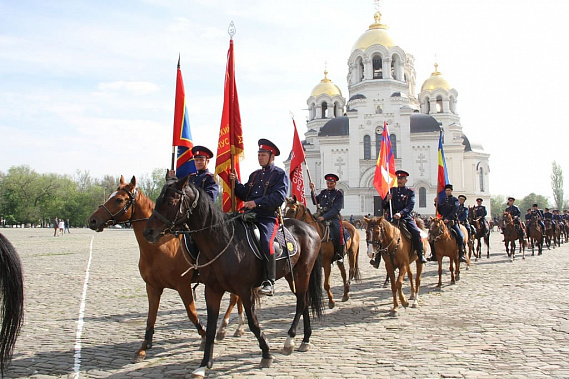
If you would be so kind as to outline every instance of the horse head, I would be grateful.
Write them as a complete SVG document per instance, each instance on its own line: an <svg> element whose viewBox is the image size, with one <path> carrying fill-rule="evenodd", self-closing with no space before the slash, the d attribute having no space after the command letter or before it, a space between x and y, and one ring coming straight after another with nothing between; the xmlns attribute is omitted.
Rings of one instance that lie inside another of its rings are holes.
<svg viewBox="0 0 569 379"><path fill-rule="evenodd" d="M104 204L100 205L98 209L88 218L88 224L91 229L101 233L105 227L125 222L132 220L135 210L135 205L138 192L136 185L136 179L134 175L129 183L126 183L124 178L121 174L120 183L116 191L110 194L108 198Z"/></svg>
<svg viewBox="0 0 569 379"><path fill-rule="evenodd" d="M300 202L298 202L295 195L291 198L286 197L285 202L284 217L298 219L301 219L297 217L300 214L302 205Z"/></svg>
<svg viewBox="0 0 569 379"><path fill-rule="evenodd" d="M437 240L443 237L448 236L449 232L442 218L435 218L431 217L430 219L429 228L429 234L432 239L436 241Z"/></svg>
<svg viewBox="0 0 569 379"><path fill-rule="evenodd" d="M188 216L196 207L200 197L198 189L192 185L188 185L189 176L179 179L172 176L169 170L166 175L166 182L161 191L156 201L156 205L148 221L143 234L145 239L152 243L157 242L162 235L182 229L188 220Z"/></svg>
<svg viewBox="0 0 569 379"><path fill-rule="evenodd" d="M381 229L380 227L382 218L374 217L369 218L364 215L364 220L366 224L366 242L368 249L368 255L371 259L381 246Z"/></svg>
<svg viewBox="0 0 569 379"><path fill-rule="evenodd" d="M505 226L506 225L513 223L513 220L511 214L507 212L504 212L502 218Z"/></svg>

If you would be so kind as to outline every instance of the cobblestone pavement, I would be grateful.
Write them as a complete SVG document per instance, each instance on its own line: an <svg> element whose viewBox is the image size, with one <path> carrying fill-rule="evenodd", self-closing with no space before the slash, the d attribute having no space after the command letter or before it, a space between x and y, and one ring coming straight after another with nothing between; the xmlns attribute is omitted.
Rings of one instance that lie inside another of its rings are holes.
<svg viewBox="0 0 569 379"><path fill-rule="evenodd" d="M378 271L369 265L364 246L360 249L360 264L363 280L352 285L352 298L343 304L340 300L342 291L338 269L333 267L333 292L337 300L336 309L326 310L324 319L313 321L312 349L308 352L283 355L282 349L294 310L294 297L283 280L278 282L276 296L263 300L258 313L261 324L273 348L274 362L270 369L258 369L261 357L257 341L249 330L240 338L232 336L236 323L236 313L232 316L227 337L214 347L214 367L206 375L211 378L270 377L274 378L311 377L476 378L515 377L546 377L569 378L569 245L509 263L499 233L493 233L491 257L474 263L468 271L463 269L460 282L451 286L446 258L442 291L434 290L438 280L436 264L430 263L425 267L419 309L401 309L399 317L390 317L391 291L382 287L385 271L382 265ZM53 229L1 229L19 251L25 271L25 321L7 377L64 378L77 376L86 378L123 377L172 378L189 377L201 360L202 352L198 351L200 340L174 291L166 290L161 301L153 347L143 363L130 363L135 351L139 348L144 335L147 307L145 285L138 272L138 248L132 230L108 230L98 233L83 229L74 229L63 237L53 237ZM93 250L80 344L81 364L74 367L79 312L92 240ZM197 308L201 319L206 323L203 286L198 288Z"/></svg>

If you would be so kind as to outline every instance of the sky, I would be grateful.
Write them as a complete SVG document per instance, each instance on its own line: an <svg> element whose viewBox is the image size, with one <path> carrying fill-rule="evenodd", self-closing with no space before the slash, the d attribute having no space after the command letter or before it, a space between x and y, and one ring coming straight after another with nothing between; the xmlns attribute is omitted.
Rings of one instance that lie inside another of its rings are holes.
<svg viewBox="0 0 569 379"><path fill-rule="evenodd" d="M532 192L551 197L551 168L554 160L569 174L569 155L566 148L567 127L559 109L569 105L567 65L569 59L568 24L569 0L483 0L292 0L282 1L260 0L163 0L35 1L0 0L0 171L5 172L12 166L27 165L37 172L75 175L79 171L88 171L93 177L147 175L155 169L170 167L177 59L180 55L193 142L216 151L223 101L223 88L229 39L227 28L232 20L238 33L234 36L237 84L246 154L241 170L245 176L258 167L256 155L258 138L269 138L285 153L275 161L281 168L291 148L293 132L290 114L294 115L302 139L306 129L307 99L327 68L329 77L347 98L347 62L353 43L368 29L378 6L395 44L414 56L418 90L434 69L435 60L450 85L458 91L457 109L464 132L472 142L480 142L490 155L490 194L523 197Z"/></svg>

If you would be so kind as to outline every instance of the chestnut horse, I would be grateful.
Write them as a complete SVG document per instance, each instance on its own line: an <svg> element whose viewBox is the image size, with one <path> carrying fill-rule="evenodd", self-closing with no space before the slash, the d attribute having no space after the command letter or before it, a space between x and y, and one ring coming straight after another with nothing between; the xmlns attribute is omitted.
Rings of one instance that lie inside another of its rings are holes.
<svg viewBox="0 0 569 379"><path fill-rule="evenodd" d="M154 208L154 204L141 190L136 187L136 179L133 175L130 183L126 183L121 174L120 183L116 191L110 195L106 202L97 209L88 219L89 227L98 232L102 232L105 227L116 224L130 222L134 231L140 249L139 268L141 276L145 282L148 301L148 311L145 336L140 349L136 351L133 361L140 362L146 358L146 350L152 348L154 329L161 297L165 288L176 290L181 298L189 318L195 326L202 337L202 349L205 344L205 330L198 318L195 307L193 294L191 289L192 279L192 273L182 275L194 262L183 249L180 243L180 237L169 236L163 239L160 244L151 244L143 238L142 234L147 222ZM244 319L242 307L239 307L239 326L235 335L242 335L244 331ZM225 334L225 322L238 299L232 296L229 308L220 331Z"/></svg>
<svg viewBox="0 0 569 379"><path fill-rule="evenodd" d="M286 198L285 217L293 218L299 220L304 221L317 230L321 240L322 264L324 268L324 288L327 293L329 302L329 309L334 308L335 304L331 290L330 279L332 260L334 256L334 246L331 240L324 241L326 233L326 226L321 222L319 222L306 206L292 198ZM349 273L348 280L346 280L346 272L343 262L336 262L340 271L344 285L343 287L344 291L342 299L343 302L349 300L349 292L352 279L357 281L361 280L358 264L359 245L360 237L358 232L355 227L348 222L343 221L343 227L347 229L350 235L350 239L346 243L347 254L349 261Z"/></svg>
<svg viewBox="0 0 569 379"><path fill-rule="evenodd" d="M557 247L555 245L560 246L560 239L559 226L549 219L545 219L544 221L545 229L545 244L549 250L551 246L551 242L553 242L553 248Z"/></svg>
<svg viewBox="0 0 569 379"><path fill-rule="evenodd" d="M267 340L261 331L255 310L255 304L258 297L257 289L262 280L263 266L261 259L256 257L247 240L245 223L242 214L228 215L222 212L201 189L188 182L188 178L168 180L157 199L156 207L146 226L144 237L149 241L155 243L160 241L164 234L183 230L191 235L200 252L193 269L199 271L200 279L206 286L205 293L208 317L204 355L199 367L193 373L193 377L204 377L207 368L211 368L213 363L213 348L215 333L215 327L219 313L221 298L225 292L236 293L242 300L247 316L249 327L256 337L262 352L261 367L271 367L272 357ZM283 349L286 354L292 353L299 319L303 315L304 327L304 339L298 351L307 351L310 346L311 327L309 309L318 316L322 316L322 295L320 245L320 239L316 231L306 223L292 219L287 219L283 222L292 235L297 248L296 254L287 259L277 259L276 268L276 279L285 277L296 296L296 312Z"/></svg>
<svg viewBox="0 0 569 379"><path fill-rule="evenodd" d="M440 289L442 286L442 260L444 256L449 257L450 261L449 269L451 276L451 284L455 284L460 278L460 271L459 248L456 238L452 236L450 231L442 218L430 218L429 230L430 236L433 241L438 264L438 272L439 280L436 288ZM465 242L468 234L466 229L463 225L459 225L460 229L465 237L464 240ZM465 254L467 261L467 268L470 264L469 257Z"/></svg>
<svg viewBox="0 0 569 379"><path fill-rule="evenodd" d="M13 349L17 339L23 322L24 308L24 294L22 265L16 250L6 237L0 233L0 279L1 295L0 313L2 318L0 336L0 374L3 378L6 370L12 357Z"/></svg>
<svg viewBox="0 0 569 379"><path fill-rule="evenodd" d="M543 246L544 238L543 229L539 223L538 219L536 214L532 214L530 226L528 230L528 235L530 239L531 243L532 251L532 256L535 255L534 247L537 243L538 249L538 255L541 255Z"/></svg>
<svg viewBox="0 0 569 379"><path fill-rule="evenodd" d="M485 222L481 217L476 218L473 211L475 207L469 207L469 211L468 215L469 219L469 223L475 228L475 232L473 236L473 245L476 240L476 246L473 246L474 251L475 259L481 258L482 244L482 239L487 249L487 258L489 258L489 245L490 233L492 229L492 226L488 225L485 233L484 231L482 223Z"/></svg>
<svg viewBox="0 0 569 379"><path fill-rule="evenodd" d="M506 249L507 254L511 261L515 260L516 246L516 240L520 241L519 242L519 252L522 253L522 259L525 259L525 240L523 230L521 230L521 225L515 225L512 218L510 213L504 212L502 217L503 223L502 232L503 230L504 241Z"/></svg>
<svg viewBox="0 0 569 379"><path fill-rule="evenodd" d="M409 281L411 288L411 294L409 299L413 301L412 307L417 307L418 303L423 265L417 259L417 255L412 249L412 245L410 239L402 233L399 228L382 217L375 217L371 218L363 217L367 224L366 231L366 240L369 248L374 250L375 253L381 253L384 261L387 274L390 280L393 299L393 307L390 311L391 315L397 315L399 307L398 301L398 297L403 307L408 307L408 302L402 291L402 286L406 272L409 276ZM430 253L430 247L427 238L422 238L424 254ZM416 274L415 283L413 283L413 275L410 269L410 262L416 261ZM420 219L416 219L417 225L420 229L424 231L424 222ZM396 281L395 277L395 270L398 269L398 277Z"/></svg>

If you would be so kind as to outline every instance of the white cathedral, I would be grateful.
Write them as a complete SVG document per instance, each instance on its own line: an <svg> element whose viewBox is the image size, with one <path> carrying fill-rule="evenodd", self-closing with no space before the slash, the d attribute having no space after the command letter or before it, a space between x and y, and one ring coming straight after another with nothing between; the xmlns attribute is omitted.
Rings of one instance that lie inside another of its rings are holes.
<svg viewBox="0 0 569 379"><path fill-rule="evenodd" d="M466 205L474 205L476 198L481 197L490 215L489 168L489 154L484 151L481 145L472 142L464 135L457 109L458 90L452 88L435 65L435 70L424 82L416 97L416 75L414 67L414 57L395 44L386 30L387 26L381 23L381 12L376 12L375 21L357 40L351 49L347 79L349 98L347 103L338 87L327 76L329 72L324 71L324 78L313 89L307 101L308 108L307 129L303 143L306 153L306 162L317 191L326 188L323 176L328 173L335 173L341 178L336 187L344 191L344 217L381 214L381 200L373 184L374 176L384 123L387 122L394 154L396 168L409 172L410 176L407 185L415 189L415 211L424 216L435 214L433 202L437 189L439 133L443 128L443 145L449 181L454 187L453 196L464 194L467 198ZM311 207L307 173L304 167L305 190ZM287 173L290 168L290 157L285 163Z"/></svg>

